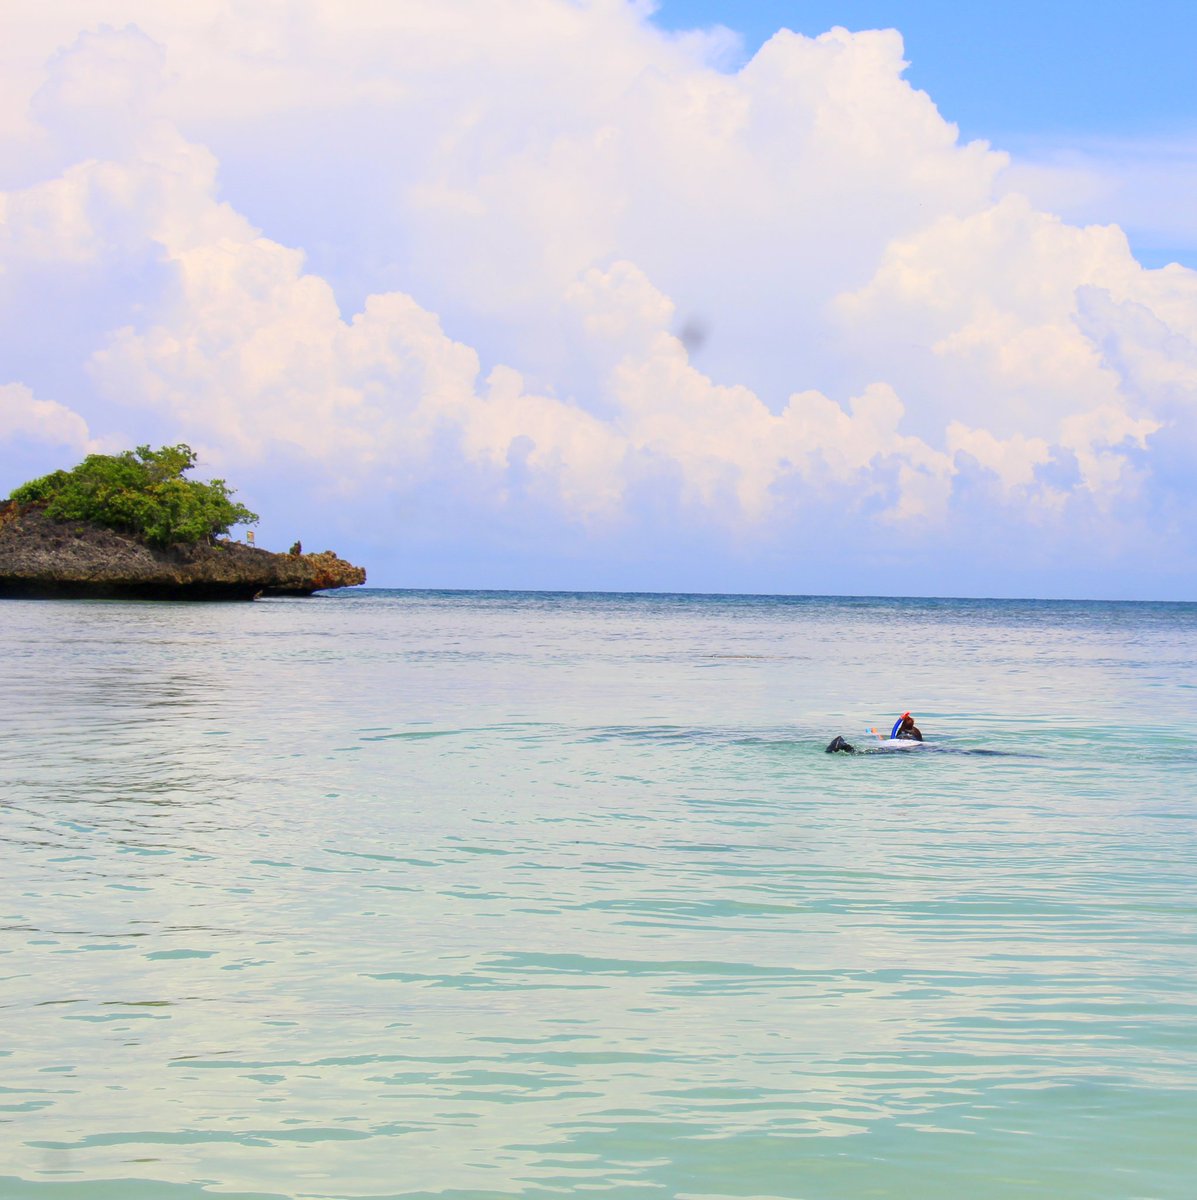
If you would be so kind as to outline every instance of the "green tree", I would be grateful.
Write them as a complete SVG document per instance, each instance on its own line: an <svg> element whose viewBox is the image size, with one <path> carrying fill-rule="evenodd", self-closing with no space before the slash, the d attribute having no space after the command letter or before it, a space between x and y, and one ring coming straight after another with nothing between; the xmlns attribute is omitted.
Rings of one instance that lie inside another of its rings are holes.
<svg viewBox="0 0 1197 1200"><path fill-rule="evenodd" d="M21 485L9 497L19 503L43 503L48 516L58 520L81 520L132 534L152 545L194 544L227 532L236 525L257 523L259 516L232 499L233 491L220 478L206 483L183 477L195 465L196 455L188 445L182 444L152 450L147 444L116 455L91 455L70 471L60 470Z"/></svg>

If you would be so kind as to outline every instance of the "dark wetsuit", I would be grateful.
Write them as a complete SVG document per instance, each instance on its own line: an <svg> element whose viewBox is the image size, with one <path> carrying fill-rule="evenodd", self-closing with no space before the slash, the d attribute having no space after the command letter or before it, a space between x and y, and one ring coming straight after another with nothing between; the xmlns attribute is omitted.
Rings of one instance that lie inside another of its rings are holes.
<svg viewBox="0 0 1197 1200"><path fill-rule="evenodd" d="M896 736L898 740L912 740L921 742L923 739L921 732L914 724L911 718L908 724L904 724L898 732Z"/></svg>

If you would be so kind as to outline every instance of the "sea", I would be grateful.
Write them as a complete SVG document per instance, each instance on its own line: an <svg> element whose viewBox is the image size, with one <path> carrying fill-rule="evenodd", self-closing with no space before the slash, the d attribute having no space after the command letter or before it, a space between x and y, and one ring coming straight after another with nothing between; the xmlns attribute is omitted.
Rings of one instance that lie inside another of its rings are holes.
<svg viewBox="0 0 1197 1200"><path fill-rule="evenodd" d="M3 713L0 737L0 1196L5 1200L499 1200L588 1196L624 1200L997 1200L1190 1200L1197 1188L1197 604L357 590L243 604L0 601ZM926 744L888 752L878 739L904 709L913 712ZM837 734L861 752L824 753Z"/></svg>

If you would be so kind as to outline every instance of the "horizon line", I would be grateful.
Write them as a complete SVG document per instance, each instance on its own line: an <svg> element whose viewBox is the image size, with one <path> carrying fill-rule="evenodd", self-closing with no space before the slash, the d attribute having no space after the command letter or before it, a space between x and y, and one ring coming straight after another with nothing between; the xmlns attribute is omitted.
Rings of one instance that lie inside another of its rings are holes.
<svg viewBox="0 0 1197 1200"><path fill-rule="evenodd" d="M475 595L513 595L675 598L790 600L914 601L918 602L959 601L982 603L1010 603L1176 605L1197 606L1197 599L1160 599L1059 596L914 595L908 594L850 593L727 592L680 590L554 588L398 586L365 584L351 588L333 590L341 596L373 591Z"/></svg>

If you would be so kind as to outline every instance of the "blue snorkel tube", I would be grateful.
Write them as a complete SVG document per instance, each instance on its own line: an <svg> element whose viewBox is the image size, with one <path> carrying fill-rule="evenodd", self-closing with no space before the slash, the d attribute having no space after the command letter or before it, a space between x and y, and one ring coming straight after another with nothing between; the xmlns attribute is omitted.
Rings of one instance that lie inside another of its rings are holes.
<svg viewBox="0 0 1197 1200"><path fill-rule="evenodd" d="M900 730L905 719L910 715L909 712L905 712L900 716L898 717L892 728L890 736L890 740L895 740Z"/></svg>

